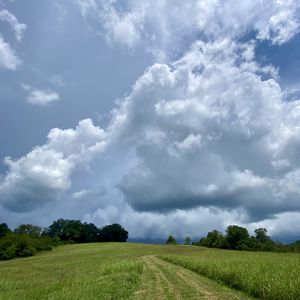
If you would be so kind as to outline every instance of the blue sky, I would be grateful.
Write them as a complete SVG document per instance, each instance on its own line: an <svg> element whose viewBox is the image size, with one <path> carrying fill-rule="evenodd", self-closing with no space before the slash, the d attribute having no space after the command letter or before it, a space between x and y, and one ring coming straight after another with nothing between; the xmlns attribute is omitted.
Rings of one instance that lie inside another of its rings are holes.
<svg viewBox="0 0 300 300"><path fill-rule="evenodd" d="M140 76L153 59L146 53L137 50L133 53L129 53L125 49L108 46L103 39L99 38L96 32L92 32L81 16L80 12L72 1L67 7L62 7L54 1L20 1L8 2L1 6L11 11L27 26L21 45L16 45L23 63L16 72L10 72L2 69L0 74L1 78L1 120L6 123L0 129L3 142L0 152L2 158L8 155L18 157L31 150L35 145L44 143L48 131L53 127L66 128L77 126L78 120L91 117L96 122L107 122L104 115L112 109L115 100L129 91L136 78ZM47 109L28 105L25 100L26 93L21 86L22 82L40 89L51 89L59 93L62 100L46 108ZM7 23L1 21L1 30L6 38L15 45L14 34Z"/></svg>
<svg viewBox="0 0 300 300"><path fill-rule="evenodd" d="M0 2L0 160L0 220L14 226L27 221L46 226L58 217L76 218L102 225L118 221L129 229L132 238L162 238L171 233L181 238L187 235L197 238L214 228L222 230L229 224L240 224L251 230L264 225L274 237L299 238L300 194L299 137L300 105L300 33L300 6L297 1L255 1L245 0L238 4L232 1L199 0L189 2L116 0L20 1L1 1Z"/></svg>

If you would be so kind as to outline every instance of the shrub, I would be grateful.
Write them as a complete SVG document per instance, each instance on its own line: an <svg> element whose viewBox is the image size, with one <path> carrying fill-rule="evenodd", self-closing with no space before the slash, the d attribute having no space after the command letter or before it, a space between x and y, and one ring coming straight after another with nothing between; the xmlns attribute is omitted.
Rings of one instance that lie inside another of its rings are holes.
<svg viewBox="0 0 300 300"><path fill-rule="evenodd" d="M52 250L53 247L51 238L43 237L38 237L34 238L26 234L17 234L11 233L6 235L0 239L0 260L4 260L11 259L15 257L26 257L31 256L35 254L39 251L48 250Z"/></svg>

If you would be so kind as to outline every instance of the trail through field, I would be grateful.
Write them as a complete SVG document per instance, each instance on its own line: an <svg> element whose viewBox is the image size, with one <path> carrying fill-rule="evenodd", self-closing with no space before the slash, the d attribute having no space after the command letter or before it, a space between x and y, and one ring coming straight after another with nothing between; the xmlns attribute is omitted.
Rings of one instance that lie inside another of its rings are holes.
<svg viewBox="0 0 300 300"><path fill-rule="evenodd" d="M201 276L184 268L162 260L154 256L146 256L142 258L145 265L142 280L141 289L138 290L135 295L135 300L156 299L173 299L177 300L182 299L225 299L229 300L246 299L253 299L240 292L233 290L207 278Z"/></svg>

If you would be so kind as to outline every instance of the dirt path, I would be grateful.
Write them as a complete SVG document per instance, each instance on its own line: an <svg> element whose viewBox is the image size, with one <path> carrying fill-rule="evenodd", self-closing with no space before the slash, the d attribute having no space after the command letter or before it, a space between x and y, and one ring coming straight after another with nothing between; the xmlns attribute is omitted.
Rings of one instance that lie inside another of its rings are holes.
<svg viewBox="0 0 300 300"><path fill-rule="evenodd" d="M182 299L209 299L213 300L218 299L234 300L241 299L252 299L244 294L226 287L214 281L199 275L193 272L181 267L162 260L154 256L146 256L142 258L145 264L143 275L141 288L135 293L135 300L159 299L173 299L177 300Z"/></svg>

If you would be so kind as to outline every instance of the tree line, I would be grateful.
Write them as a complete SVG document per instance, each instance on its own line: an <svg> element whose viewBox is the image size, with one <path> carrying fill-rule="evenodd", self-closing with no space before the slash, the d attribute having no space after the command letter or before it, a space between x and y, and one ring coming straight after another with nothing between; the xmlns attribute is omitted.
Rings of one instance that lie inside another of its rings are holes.
<svg viewBox="0 0 300 300"><path fill-rule="evenodd" d="M258 251L290 252L300 252L300 240L294 242L289 244L284 244L277 241L273 241L269 235L267 229L263 228L259 228L254 231L255 235L251 236L246 228L235 225L229 225L226 230L226 234L224 236L219 230L213 230L208 232L207 236L202 238L196 242L191 242L190 237L186 237L185 242L186 245L192 244L194 245L215 248L228 249L235 250ZM173 236L169 236L165 244L177 244L176 240Z"/></svg>
<svg viewBox="0 0 300 300"><path fill-rule="evenodd" d="M80 243L103 242L126 242L128 238L128 232L120 224L112 224L99 228L92 223L82 222L78 220L58 219L52 223L49 227L43 229L39 226L28 224L22 224L13 230L10 229L6 223L0 224L0 260L5 260L17 257L24 257L31 256L40 251L51 250L56 246L67 243Z"/></svg>

